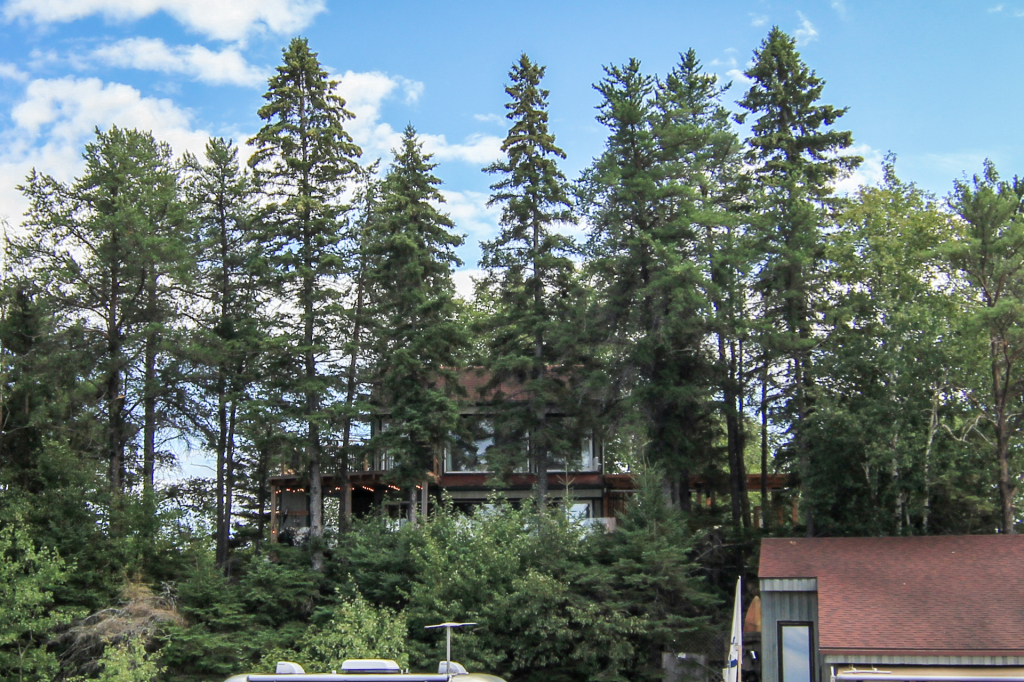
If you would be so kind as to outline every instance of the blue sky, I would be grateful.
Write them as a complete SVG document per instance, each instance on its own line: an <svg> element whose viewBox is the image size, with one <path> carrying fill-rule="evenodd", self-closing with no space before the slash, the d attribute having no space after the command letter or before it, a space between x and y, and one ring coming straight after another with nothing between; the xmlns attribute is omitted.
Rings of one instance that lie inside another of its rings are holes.
<svg viewBox="0 0 1024 682"><path fill-rule="evenodd" d="M851 131L867 164L843 186L878 180L881 156L890 149L899 156L898 173L938 194L946 194L955 178L979 171L984 157L992 158L1005 177L1024 172L1024 144L1021 139L1024 1L870 2L866 0L628 2L535 0L500 3L433 0L377 3L308 0L5 0L0 6L0 213L15 229L26 204L14 188L32 166L67 181L81 171L80 152L95 128L112 124L149 129L176 149L200 151L210 134L245 140L261 125L256 115L267 78L292 35L305 35L327 69L342 80L342 92L357 116L350 129L370 159L387 155L406 123L413 123L437 158L450 212L468 240L461 253L468 269L475 267L478 241L494 235L497 213L485 206L489 180L479 169L496 157L504 129L504 90L509 67L522 51L547 67L553 130L569 157L562 168L572 178L602 150L605 133L593 117L599 98L591 85L602 77L602 66L638 57L648 73L663 74L692 46L707 69L734 83L728 100L739 99L745 86L741 72L773 23L798 38L803 59L826 81L823 101L851 109L840 124Z"/></svg>

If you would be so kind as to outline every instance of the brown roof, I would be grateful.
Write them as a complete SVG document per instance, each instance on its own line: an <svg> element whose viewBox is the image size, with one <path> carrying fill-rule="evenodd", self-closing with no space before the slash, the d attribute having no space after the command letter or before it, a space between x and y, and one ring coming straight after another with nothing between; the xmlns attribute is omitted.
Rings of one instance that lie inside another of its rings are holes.
<svg viewBox="0 0 1024 682"><path fill-rule="evenodd" d="M951 655L1024 655L1024 536L992 535L864 538L779 538L762 540L759 573L760 578L817 578L820 646L824 653L859 652L917 655L940 653Z"/></svg>
<svg viewBox="0 0 1024 682"><path fill-rule="evenodd" d="M487 386L491 379L491 375L484 368L471 367L458 370L458 382L466 391L467 398L472 402L490 402L496 399L499 392L505 400L525 400L527 396L521 383L511 379L504 381L492 387Z"/></svg>
<svg viewBox="0 0 1024 682"><path fill-rule="evenodd" d="M510 377L494 386L488 387L492 374L482 367L468 367L458 370L458 382L466 390L467 398L471 401L483 403L492 402L497 399L500 393L502 399L516 401L523 401L528 400L530 396L524 387L525 379L521 381L514 377ZM548 366L548 376L560 377L564 382L567 372L563 368Z"/></svg>

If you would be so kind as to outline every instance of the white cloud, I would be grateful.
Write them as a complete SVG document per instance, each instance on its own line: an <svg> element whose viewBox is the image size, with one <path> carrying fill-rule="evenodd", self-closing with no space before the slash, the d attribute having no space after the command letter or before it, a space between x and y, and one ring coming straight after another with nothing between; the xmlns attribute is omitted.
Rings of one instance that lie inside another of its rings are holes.
<svg viewBox="0 0 1024 682"><path fill-rule="evenodd" d="M794 31L794 35L797 45L805 45L817 39L818 33L816 29L813 25L801 12L797 12L798 16L801 21L801 27Z"/></svg>
<svg viewBox="0 0 1024 682"><path fill-rule="evenodd" d="M20 70L16 65L4 62L0 62L0 79L4 79L13 80L19 82L24 82L28 80L28 74Z"/></svg>
<svg viewBox="0 0 1024 682"><path fill-rule="evenodd" d="M708 64L712 67L728 67L725 71L726 80L731 81L734 83L747 84L754 82L744 74L744 69L740 68L737 59L732 54L736 52L735 48L728 48L725 52L729 55L724 59L714 59ZM746 66L748 68L754 64L751 60ZM717 78L722 79L715 74Z"/></svg>
<svg viewBox="0 0 1024 682"><path fill-rule="evenodd" d="M503 116L498 114L489 113L487 114L474 114L473 118L482 122L493 122L502 125L506 123L507 119Z"/></svg>
<svg viewBox="0 0 1024 682"><path fill-rule="evenodd" d="M456 295L466 301L472 301L475 297L476 280L480 279L484 275L484 271L479 269L464 269L453 272L452 279L455 286Z"/></svg>
<svg viewBox="0 0 1024 682"><path fill-rule="evenodd" d="M169 47L161 39L143 38L132 38L99 47L90 54L88 58L111 66L169 73L181 73L200 81L214 85L260 86L266 84L268 73L248 63L236 48L228 48L218 52L199 45Z"/></svg>
<svg viewBox="0 0 1024 682"><path fill-rule="evenodd" d="M831 0L831 7L837 12L841 19L846 19L847 15L847 11L844 0Z"/></svg>
<svg viewBox="0 0 1024 682"><path fill-rule="evenodd" d="M1004 7L1005 6L1001 4L990 8L989 7L987 11L990 13L998 13L1003 11Z"/></svg>
<svg viewBox="0 0 1024 682"><path fill-rule="evenodd" d="M417 103L425 88L423 83L406 79L401 79L401 83L405 96L405 104L412 104Z"/></svg>
<svg viewBox="0 0 1024 682"><path fill-rule="evenodd" d="M751 13L750 15L751 19L751 26L758 27L765 25L768 21L768 16Z"/></svg>
<svg viewBox="0 0 1024 682"><path fill-rule="evenodd" d="M468 136L464 143L449 143L444 135L420 134L425 152L433 154L438 161L458 160L477 165L483 165L491 163L501 157L502 138L491 135L475 134Z"/></svg>
<svg viewBox="0 0 1024 682"><path fill-rule="evenodd" d="M883 162L885 156L880 152L865 144L859 144L851 147L844 151L844 155L854 155L861 156L865 161L849 176L838 181L835 185L836 192L842 194L853 194L860 186L875 186L884 178Z"/></svg>
<svg viewBox="0 0 1024 682"><path fill-rule="evenodd" d="M348 129L354 140L362 147L367 158L379 157L388 158L391 150L400 146L401 132L396 130L388 123L380 121L383 102L401 92L405 103L416 102L424 90L422 83L377 72L356 73L349 71L335 78L339 81L338 92L346 101L347 108L355 114L355 119L348 123ZM426 152L434 155L438 161L459 160L477 164L486 164L500 157L501 138L488 135L470 135L463 143L450 143L444 135L420 133L419 135Z"/></svg>
<svg viewBox="0 0 1024 682"><path fill-rule="evenodd" d="M498 226L501 216L501 207L496 205L492 206L487 206L490 197L486 193L471 191L458 191L442 189L441 192L446 202L440 207L455 221L458 230L468 233L467 242L493 239L498 231Z"/></svg>
<svg viewBox="0 0 1024 682"><path fill-rule="evenodd" d="M727 70L726 75L733 83L748 84L753 83L752 79L746 76L745 72L737 68Z"/></svg>
<svg viewBox="0 0 1024 682"><path fill-rule="evenodd" d="M23 97L10 113L14 126L0 133L0 214L14 225L27 207L24 198L14 189L33 167L62 181L69 181L82 170L81 153L85 143L92 139L95 128L104 129L112 125L151 131L157 139L168 142L176 154L188 150L201 154L209 137L208 132L193 129L189 113L167 99L143 97L139 91L124 84L104 82L96 78L80 79L65 77L58 79L39 79L28 83Z"/></svg>
<svg viewBox="0 0 1024 682"><path fill-rule="evenodd" d="M189 29L215 39L240 42L253 33L269 32L286 35L295 33L308 25L316 15L326 10L325 0L47 0L8 0L2 11L7 21L22 19L42 24L71 22L88 16L99 15L112 22L128 22L164 12Z"/></svg>

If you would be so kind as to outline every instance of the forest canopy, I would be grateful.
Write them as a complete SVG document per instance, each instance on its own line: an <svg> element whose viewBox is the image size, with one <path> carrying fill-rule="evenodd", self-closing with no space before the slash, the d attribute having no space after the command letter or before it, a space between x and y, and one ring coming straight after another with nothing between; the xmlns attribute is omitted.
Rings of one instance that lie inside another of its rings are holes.
<svg viewBox="0 0 1024 682"><path fill-rule="evenodd" d="M514 679L658 679L662 651L699 651L724 618L722 603L736 576L753 576L758 539L768 535L901 535L1017 532L1024 395L1024 180L1004 178L990 161L938 198L899 175L896 155L887 155L881 182L844 194L835 190L862 162L821 77L802 60L793 38L774 27L754 53L743 94L705 70L692 49L666 74L647 74L637 60L607 67L595 87L607 145L576 179L564 175L541 66L524 54L512 65L505 90L508 128L500 160L485 168L502 221L494 238L481 244L481 276L470 299L457 297L453 280L464 235L446 209L436 166L411 124L386 163L366 159L346 128L354 118L305 39L293 38L269 83L247 161L234 140L210 139L203 156L178 156L148 131L110 126L84 147L82 175L67 183L33 171L19 187L31 206L6 245L0 309L0 674L4 679L199 680L264 669L282 658L329 670L346 658L385 656L420 669L436 665L441 643L423 626L453 619L484 624L458 639L462 663ZM388 484L412 494L437 454L466 436L459 371L485 371L490 391L514 381L529 399L495 401L490 481L499 493L468 517L445 499L425 518L355 517L342 501L324 501L323 476L344 476L366 457L389 457ZM582 433L604 442L604 467L631 474L637 488L614 533L579 521L539 476L533 498L514 506L499 494L508 475L578 458ZM283 469L301 473L309 485L309 532L295 546L270 542L270 477ZM181 476L180 461L200 456L213 464L209 477ZM690 482L711 481L718 494L696 505ZM367 430L368 417L385 408L389 428ZM789 488L768 493L768 474L784 476Z"/></svg>

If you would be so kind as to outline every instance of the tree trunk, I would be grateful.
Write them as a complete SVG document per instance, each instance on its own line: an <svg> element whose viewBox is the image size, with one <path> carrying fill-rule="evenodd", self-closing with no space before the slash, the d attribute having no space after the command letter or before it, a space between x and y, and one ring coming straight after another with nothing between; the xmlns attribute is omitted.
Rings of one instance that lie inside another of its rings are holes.
<svg viewBox="0 0 1024 682"><path fill-rule="evenodd" d="M156 375L157 347L158 340L156 332L149 331L145 343L144 411L144 429L143 488L146 493L152 493L155 479L156 448L155 439L157 427L157 396L159 392Z"/></svg>
<svg viewBox="0 0 1024 682"><path fill-rule="evenodd" d="M536 420L538 433L545 435L540 438L540 443L534 447L534 452L537 469L537 498L538 512L543 514L546 510L548 491L548 471L549 465L548 450L545 431L547 427L547 405L542 405L536 408ZM537 320L543 319L542 279L537 257L539 251L541 230L539 221L534 218L532 239L533 247L533 285L534 313ZM544 355L544 338L540 330L535 333L534 344L534 364L533 377L538 384L543 381L546 371Z"/></svg>
<svg viewBox="0 0 1024 682"><path fill-rule="evenodd" d="M762 360L761 403L760 407L761 417L760 443L761 469L761 491L762 521L764 532L769 532L771 527L773 510L770 503L768 493L768 407L768 399L767 394L768 378L767 357Z"/></svg>
<svg viewBox="0 0 1024 682"><path fill-rule="evenodd" d="M350 355L346 391L346 414L340 458L339 474L342 482L342 488L339 507L339 533L347 532L351 517L350 500L351 502L350 484L348 474L349 470L351 442L352 413L356 392L356 365L360 346L362 315L365 291L364 284L364 262L361 258L358 276L356 302L353 321L352 345Z"/></svg>
<svg viewBox="0 0 1024 682"><path fill-rule="evenodd" d="M106 383L106 393L108 408L106 434L106 446L109 465L108 474L111 489L115 496L122 492L124 481L124 462L123 413L125 398L122 392L122 331L120 327L120 270L116 254L118 250L118 235L115 230L111 239L115 256L110 268L110 294L107 303L107 321L106 337L109 366Z"/></svg>
<svg viewBox="0 0 1024 682"><path fill-rule="evenodd" d="M312 545L311 559L313 571L320 572L323 568L323 551L322 547L323 529L322 517L323 505L320 430L316 418L319 408L319 396L316 390L306 388L304 414L307 426L306 453L309 477L309 538ZM304 372L307 386L314 384L318 377L314 347L314 278L311 273L315 264L312 258L312 238L307 217L304 233L304 264L308 272L303 277L303 313Z"/></svg>
<svg viewBox="0 0 1024 682"><path fill-rule="evenodd" d="M216 537L215 560L218 566L223 566L227 559L227 547L226 504L227 470L228 411L227 404L225 371L222 363L219 369L219 375L217 383L218 403L218 432L216 460Z"/></svg>
<svg viewBox="0 0 1024 682"><path fill-rule="evenodd" d="M145 493L152 493L154 485L156 457L157 404L160 391L157 381L157 360L159 337L156 327L158 323L157 300L157 279L159 274L148 267L145 272L146 320L148 327L145 338L143 399L144 409L143 448L143 488Z"/></svg>

